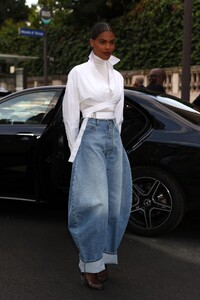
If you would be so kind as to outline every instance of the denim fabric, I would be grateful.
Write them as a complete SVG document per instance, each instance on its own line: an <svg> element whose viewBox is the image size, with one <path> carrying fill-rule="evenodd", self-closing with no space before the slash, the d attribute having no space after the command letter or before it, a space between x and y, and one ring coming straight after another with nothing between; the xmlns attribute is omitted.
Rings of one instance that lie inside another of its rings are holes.
<svg viewBox="0 0 200 300"><path fill-rule="evenodd" d="M80 257L79 266L82 272L88 272L95 273L104 270L104 264L113 263L117 263L117 251L127 225L130 213L132 200L132 186L130 166L126 153L123 147L118 129L114 120L106 120L89 118L82 139L80 146L73 165L72 170L69 199L69 214L68 223L70 232L78 248Z"/></svg>

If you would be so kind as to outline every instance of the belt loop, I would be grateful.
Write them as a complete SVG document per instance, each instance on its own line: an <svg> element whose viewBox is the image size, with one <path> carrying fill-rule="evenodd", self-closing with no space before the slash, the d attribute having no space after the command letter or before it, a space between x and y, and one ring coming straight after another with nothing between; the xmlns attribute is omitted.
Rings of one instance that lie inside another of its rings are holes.
<svg viewBox="0 0 200 300"><path fill-rule="evenodd" d="M96 112L93 112L91 115L91 117L95 119L96 117Z"/></svg>

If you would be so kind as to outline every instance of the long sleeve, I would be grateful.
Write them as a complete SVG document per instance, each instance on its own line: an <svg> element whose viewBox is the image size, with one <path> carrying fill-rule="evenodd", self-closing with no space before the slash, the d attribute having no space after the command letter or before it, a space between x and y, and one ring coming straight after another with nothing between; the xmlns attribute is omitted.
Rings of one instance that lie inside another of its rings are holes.
<svg viewBox="0 0 200 300"><path fill-rule="evenodd" d="M74 145L79 131L80 113L79 103L78 96L78 91L76 85L76 79L74 70L72 70L69 74L65 92L63 100L63 118L67 137L69 146L71 151Z"/></svg>
<svg viewBox="0 0 200 300"><path fill-rule="evenodd" d="M123 80L122 81L122 88L119 102L118 103L115 108L116 122L118 126L119 131L121 134L121 128L123 120L123 116L124 100L124 95Z"/></svg>

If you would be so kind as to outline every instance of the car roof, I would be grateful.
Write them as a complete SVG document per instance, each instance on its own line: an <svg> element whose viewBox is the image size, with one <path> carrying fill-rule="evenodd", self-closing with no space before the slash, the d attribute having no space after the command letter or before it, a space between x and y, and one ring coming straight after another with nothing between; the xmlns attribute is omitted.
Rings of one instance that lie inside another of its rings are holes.
<svg viewBox="0 0 200 300"><path fill-rule="evenodd" d="M169 104L170 101L174 100L174 104L177 103L181 103L185 105L190 106L193 108L195 106L187 102L181 100L181 99L169 94L158 94L148 90L144 88L140 88L128 87L124 86L125 95L129 95L133 97L138 103L139 104L142 99L150 101L157 101L160 103L165 104ZM5 100L11 96L15 96L32 91L47 90L59 89L64 90L66 87L66 85L52 85L48 86L42 86L27 88L20 91L14 92L0 98L0 101Z"/></svg>
<svg viewBox="0 0 200 300"><path fill-rule="evenodd" d="M19 93L19 95L24 93L24 94L31 91L46 90L53 89L51 90L55 89L59 89L64 90L66 86L67 85L53 85L51 86L42 86L27 88L20 91L15 92L11 93L10 93L7 95L1 98L0 99L0 103L3 99L3 101L7 99L8 98L10 98L10 96L17 96Z"/></svg>

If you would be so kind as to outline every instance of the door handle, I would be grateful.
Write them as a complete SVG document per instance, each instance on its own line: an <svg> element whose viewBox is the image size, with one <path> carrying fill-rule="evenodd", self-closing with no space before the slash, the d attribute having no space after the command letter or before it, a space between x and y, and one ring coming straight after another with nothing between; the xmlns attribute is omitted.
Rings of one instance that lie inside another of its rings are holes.
<svg viewBox="0 0 200 300"><path fill-rule="evenodd" d="M36 135L33 133L23 132L19 132L17 133L16 134L16 135L23 136L28 136L32 137Z"/></svg>

